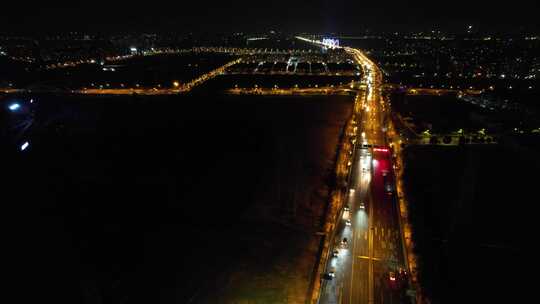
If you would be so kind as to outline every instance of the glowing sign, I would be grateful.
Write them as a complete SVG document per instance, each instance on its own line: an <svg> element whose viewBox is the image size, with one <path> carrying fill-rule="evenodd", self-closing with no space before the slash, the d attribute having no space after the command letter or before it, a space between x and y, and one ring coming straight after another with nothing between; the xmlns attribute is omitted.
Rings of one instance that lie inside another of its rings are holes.
<svg viewBox="0 0 540 304"><path fill-rule="evenodd" d="M339 47L339 40L337 39L328 38L324 38L322 41L323 44L327 46L332 48L337 47Z"/></svg>

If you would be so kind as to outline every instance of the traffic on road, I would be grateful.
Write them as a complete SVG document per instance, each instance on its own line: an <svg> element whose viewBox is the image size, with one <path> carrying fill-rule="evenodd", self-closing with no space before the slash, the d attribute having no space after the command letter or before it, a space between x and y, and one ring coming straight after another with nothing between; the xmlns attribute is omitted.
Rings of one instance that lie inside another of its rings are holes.
<svg viewBox="0 0 540 304"><path fill-rule="evenodd" d="M407 297L406 292L408 288L408 273L404 256L399 218L399 206L396 199L394 168L392 161L393 150L388 143L386 133L389 108L381 97L382 75L377 66L358 49L343 47L345 51L349 52L363 69L363 74L359 88L365 86L365 90L358 90L356 113L361 119L356 132L355 149L351 166L348 194L342 210L341 221L336 229L333 243L324 275L318 303L413 303L414 299ZM304 38L300 39L323 45L322 43Z"/></svg>

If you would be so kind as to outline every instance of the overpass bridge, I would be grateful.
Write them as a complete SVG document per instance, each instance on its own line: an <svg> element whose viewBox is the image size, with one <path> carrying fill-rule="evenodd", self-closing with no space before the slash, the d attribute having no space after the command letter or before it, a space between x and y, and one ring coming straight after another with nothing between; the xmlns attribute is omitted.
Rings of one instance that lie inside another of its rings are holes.
<svg viewBox="0 0 540 304"><path fill-rule="evenodd" d="M450 133L446 134L440 133L442 134L431 134L428 136L423 136L411 138L408 138L404 144L409 145L429 145L452 146L463 145L498 144L501 135L499 134L481 135L473 133L469 133L460 135L454 133Z"/></svg>
<svg viewBox="0 0 540 304"><path fill-rule="evenodd" d="M436 88L412 87L404 86L396 84L389 84L382 85L383 90L399 90L406 93L408 95L415 95L422 96L426 95L431 96L440 96L453 94L460 95L458 94L467 95L480 95L485 91L481 90L464 88L463 89L458 87L454 88Z"/></svg>
<svg viewBox="0 0 540 304"><path fill-rule="evenodd" d="M273 88L234 88L224 91L228 94L237 95L307 95L343 95L356 96L359 91L345 87L329 87L307 88L279 88L275 87Z"/></svg>

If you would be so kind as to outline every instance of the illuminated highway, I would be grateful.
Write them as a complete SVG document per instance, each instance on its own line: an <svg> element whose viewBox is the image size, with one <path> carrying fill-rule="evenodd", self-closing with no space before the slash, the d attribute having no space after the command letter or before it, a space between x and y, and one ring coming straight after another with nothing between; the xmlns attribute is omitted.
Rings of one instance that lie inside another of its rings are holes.
<svg viewBox="0 0 540 304"><path fill-rule="evenodd" d="M257 87L251 88L235 88L227 90L226 93L236 95L355 95L357 91L351 89L350 85L339 85L335 86L325 86L309 88L304 87L288 88L280 88L276 87L272 88L261 88Z"/></svg>
<svg viewBox="0 0 540 304"><path fill-rule="evenodd" d="M403 296L408 281L399 220L399 209L395 193L395 181L392 162L392 150L387 146L386 119L389 109L381 96L382 75L378 67L360 51L352 48L344 47L362 67L364 72L362 83L366 85L366 91L359 91L356 101L355 109L360 120L356 136L356 144L347 199L340 224L337 228L331 251L338 250L339 254L328 259L326 272L334 277L326 276L321 287L319 303L410 303L409 299ZM298 37L297 38L328 47L320 42ZM344 237L348 242L343 244Z"/></svg>

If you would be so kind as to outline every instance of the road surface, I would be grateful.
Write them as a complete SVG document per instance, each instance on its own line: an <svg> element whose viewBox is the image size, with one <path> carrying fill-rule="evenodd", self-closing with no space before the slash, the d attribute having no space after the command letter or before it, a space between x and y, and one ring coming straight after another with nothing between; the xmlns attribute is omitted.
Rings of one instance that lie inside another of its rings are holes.
<svg viewBox="0 0 540 304"><path fill-rule="evenodd" d="M392 167L392 151L386 146L385 123L388 108L383 102L380 94L382 79L379 69L357 49L346 48L364 69L363 81L366 85L366 89L359 98L362 102L357 139L357 148L354 154L349 187L348 206L350 211L344 211L341 222L337 229L333 249L339 249L339 255L328 259L327 271L335 270L335 278L323 281L319 303L405 303L406 299L401 296L405 290L401 282L407 282L400 274L400 269L405 269L399 223L399 215L397 201L394 193L395 185ZM348 245L340 244L344 237L348 239ZM390 272L394 273L395 281L390 278ZM350 226L345 223L350 220Z"/></svg>

